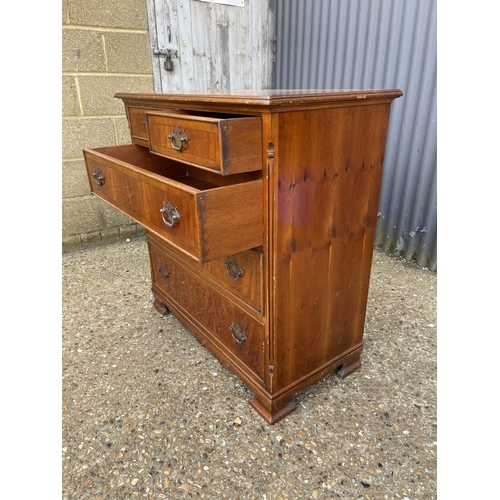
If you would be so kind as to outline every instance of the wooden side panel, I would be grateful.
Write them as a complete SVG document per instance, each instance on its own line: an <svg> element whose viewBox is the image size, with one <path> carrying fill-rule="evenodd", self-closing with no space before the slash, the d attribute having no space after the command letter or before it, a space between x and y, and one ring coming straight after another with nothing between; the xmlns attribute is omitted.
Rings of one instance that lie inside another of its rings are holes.
<svg viewBox="0 0 500 500"><path fill-rule="evenodd" d="M130 130L132 138L139 138L147 141L147 132L145 114L145 108L139 107L128 107L127 111L128 111Z"/></svg>
<svg viewBox="0 0 500 500"><path fill-rule="evenodd" d="M281 390L308 376L338 356L362 342L368 288L390 104L318 110L314 112L292 112L279 115L274 208L275 293L272 303L276 341L276 364L273 392Z"/></svg>
<svg viewBox="0 0 500 500"><path fill-rule="evenodd" d="M261 117L257 118L247 118L226 120L221 123L221 140L223 164L222 169L222 174L235 174L241 172L262 170L262 132Z"/></svg>
<svg viewBox="0 0 500 500"><path fill-rule="evenodd" d="M262 245L263 240L262 199L262 180L259 179L242 184L238 184L215 189L197 194L199 211L199 218L202 237L201 243L201 261L205 262L219 258L247 249Z"/></svg>

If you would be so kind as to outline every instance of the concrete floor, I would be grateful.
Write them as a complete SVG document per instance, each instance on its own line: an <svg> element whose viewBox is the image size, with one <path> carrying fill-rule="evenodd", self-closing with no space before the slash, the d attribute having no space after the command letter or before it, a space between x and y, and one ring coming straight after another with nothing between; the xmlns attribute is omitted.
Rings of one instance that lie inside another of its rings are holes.
<svg viewBox="0 0 500 500"><path fill-rule="evenodd" d="M343 381L332 374L315 385L294 395L297 410L274 426L268 426L246 401L253 395L246 385L220 364L172 315L162 316L153 308L148 255L144 237L127 242L92 246L63 253L63 412L62 499L67 500L214 498L257 499L295 499L299 498L432 500L437 498L436 317L437 274L375 251L373 262L361 368Z"/></svg>

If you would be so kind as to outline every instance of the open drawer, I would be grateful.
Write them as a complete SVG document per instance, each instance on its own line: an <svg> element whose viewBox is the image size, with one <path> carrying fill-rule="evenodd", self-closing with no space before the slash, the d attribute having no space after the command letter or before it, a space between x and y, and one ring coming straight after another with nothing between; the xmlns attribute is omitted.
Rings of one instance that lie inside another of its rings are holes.
<svg viewBox="0 0 500 500"><path fill-rule="evenodd" d="M156 154L197 166L215 171L223 175L262 170L262 129L260 117L238 117L227 115L218 115L203 116L168 113L161 111L148 110L144 113L148 134L150 151Z"/></svg>
<svg viewBox="0 0 500 500"><path fill-rule="evenodd" d="M258 173L239 174L225 177L178 162L151 154L146 149L136 145L124 145L83 151L92 192L150 230L201 262L206 262L261 245L263 241L262 200L262 181Z"/></svg>

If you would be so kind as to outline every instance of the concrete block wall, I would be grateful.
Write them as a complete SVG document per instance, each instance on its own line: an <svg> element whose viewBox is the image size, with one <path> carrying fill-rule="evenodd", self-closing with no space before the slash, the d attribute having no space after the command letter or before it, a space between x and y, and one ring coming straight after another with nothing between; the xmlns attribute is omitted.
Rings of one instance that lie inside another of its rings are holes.
<svg viewBox="0 0 500 500"><path fill-rule="evenodd" d="M147 0L63 0L62 5L62 214L62 235L63 249L112 239L127 238L142 233L143 229L118 211L91 195L84 164L82 149L131 143L123 103L113 97L116 92L153 92L153 81L147 19Z"/></svg>

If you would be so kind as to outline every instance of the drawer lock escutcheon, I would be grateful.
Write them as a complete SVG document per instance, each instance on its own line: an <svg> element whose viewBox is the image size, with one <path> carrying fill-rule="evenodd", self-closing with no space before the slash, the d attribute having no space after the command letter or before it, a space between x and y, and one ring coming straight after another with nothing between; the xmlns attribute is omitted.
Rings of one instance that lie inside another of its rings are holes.
<svg viewBox="0 0 500 500"><path fill-rule="evenodd" d="M162 265L161 265L158 267L158 271L162 279L166 279L170 277L170 274L166 268Z"/></svg>
<svg viewBox="0 0 500 500"><path fill-rule="evenodd" d="M160 210L162 217L163 221L167 227L173 228L175 224L179 222L181 217L178 211L176 206L175 209L169 200L168 205L163 202L163 206Z"/></svg>
<svg viewBox="0 0 500 500"><path fill-rule="evenodd" d="M185 130L181 130L179 126L176 126L175 129L172 129L172 133L167 136L170 140L172 148L177 151L181 152L183 148L184 144L188 143L188 138L185 132Z"/></svg>
<svg viewBox="0 0 500 500"><path fill-rule="evenodd" d="M231 325L229 328L231 331L233 339L240 344L245 341L247 340L246 332L243 331L239 325L234 325L234 323L231 323Z"/></svg>
<svg viewBox="0 0 500 500"><path fill-rule="evenodd" d="M103 186L105 181L105 179L103 173L97 168L95 168L93 173L91 174L94 179L94 180L98 186Z"/></svg>
<svg viewBox="0 0 500 500"><path fill-rule="evenodd" d="M233 279L236 280L239 278L243 277L244 273L244 271L241 266L237 262L235 258L231 259L228 256L225 265L228 276Z"/></svg>

